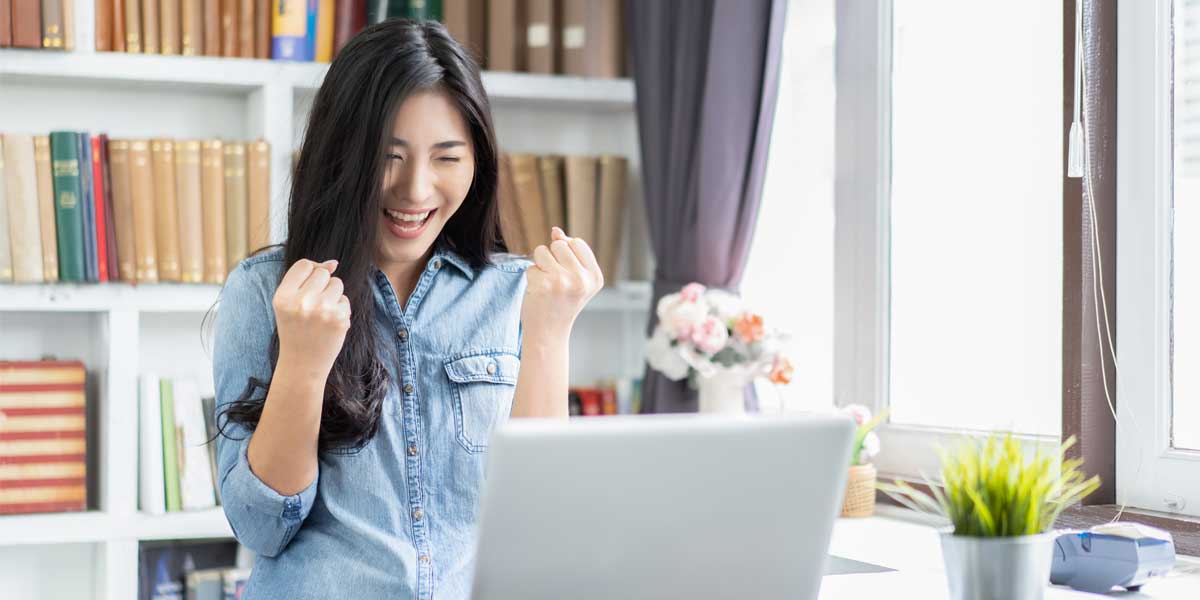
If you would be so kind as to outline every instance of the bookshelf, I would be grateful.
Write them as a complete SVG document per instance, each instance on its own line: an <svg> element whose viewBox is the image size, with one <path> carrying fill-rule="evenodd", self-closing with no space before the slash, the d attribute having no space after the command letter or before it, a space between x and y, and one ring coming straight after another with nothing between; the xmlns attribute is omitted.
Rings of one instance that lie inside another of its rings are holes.
<svg viewBox="0 0 1200 600"><path fill-rule="evenodd" d="M138 542L149 540L227 538L232 535L221 508L153 516L137 511L138 374L148 371L196 378L203 393L211 393L211 348L205 345L203 318L216 300L220 286L179 284L132 285L113 284L0 284L0 359L34 359L47 354L83 360L89 369L89 400L97 408L93 425L100 432L92 465L97 479L92 512L0 516L0 583L30 598L78 597L99 600L125 600L137 594ZM76 52L0 49L0 131L43 133L57 129L104 131L115 137L266 139L271 145L272 241L283 240L291 152L300 145L307 112L328 65L275 61L94 52L92 2L75 2ZM491 98L498 138L504 151L544 154L619 154L629 158L630 172L622 266L578 320L572 342L572 383L583 385L617 377L639 377L651 289L647 282L653 270L641 206L641 186L634 85L627 79L608 80L487 71L483 80Z"/></svg>

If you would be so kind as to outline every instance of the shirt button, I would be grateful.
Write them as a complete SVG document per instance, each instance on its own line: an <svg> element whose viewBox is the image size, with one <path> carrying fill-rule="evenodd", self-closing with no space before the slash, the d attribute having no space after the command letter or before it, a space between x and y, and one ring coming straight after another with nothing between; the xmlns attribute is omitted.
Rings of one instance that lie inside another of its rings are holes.
<svg viewBox="0 0 1200 600"><path fill-rule="evenodd" d="M411 456L416 456L418 450L416 444L412 444L408 446L408 454Z"/></svg>
<svg viewBox="0 0 1200 600"><path fill-rule="evenodd" d="M414 390L414 386L410 383L404 386L404 392L408 394L412 394Z"/></svg>
<svg viewBox="0 0 1200 600"><path fill-rule="evenodd" d="M413 511L412 515L413 519L418 521L422 519L423 517L423 511L419 508L418 508Z"/></svg>
<svg viewBox="0 0 1200 600"><path fill-rule="evenodd" d="M399 338L402 342L407 341L408 338L408 334L406 330L400 330L398 333Z"/></svg>
<svg viewBox="0 0 1200 600"><path fill-rule="evenodd" d="M442 265L440 259L435 259L431 267L435 270L440 269Z"/></svg>
<svg viewBox="0 0 1200 600"><path fill-rule="evenodd" d="M419 561L422 563L426 563L426 564L430 562L430 558L427 554L423 554L419 556Z"/></svg>
<svg viewBox="0 0 1200 600"><path fill-rule="evenodd" d="M495 374L497 369L496 365L494 364L488 364L486 368L486 372L489 374Z"/></svg>

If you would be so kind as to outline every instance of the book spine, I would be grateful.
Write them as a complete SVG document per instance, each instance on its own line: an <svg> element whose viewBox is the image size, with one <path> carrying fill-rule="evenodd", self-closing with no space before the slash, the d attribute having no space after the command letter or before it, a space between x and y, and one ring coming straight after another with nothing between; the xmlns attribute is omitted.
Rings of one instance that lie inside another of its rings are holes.
<svg viewBox="0 0 1200 600"><path fill-rule="evenodd" d="M530 252L540 244L548 244L550 240L550 230L546 223L546 217L536 156L527 154L512 154L510 157L514 187L523 225L524 240Z"/></svg>
<svg viewBox="0 0 1200 600"><path fill-rule="evenodd" d="M141 0L124 0L124 16L125 28L126 52L131 53L143 53L141 30L142 32Z"/></svg>
<svg viewBox="0 0 1200 600"><path fill-rule="evenodd" d="M12 14L13 16L12 5L12 0L0 0L0 47L11 47L13 44Z"/></svg>
<svg viewBox="0 0 1200 600"><path fill-rule="evenodd" d="M64 49L63 0L42 0L41 6L42 24L42 40L41 47L51 49Z"/></svg>
<svg viewBox="0 0 1200 600"><path fill-rule="evenodd" d="M487 25L487 5L485 0L446 0L442 3L443 13L443 21L448 31L475 59L481 69L486 67L485 55L487 51L486 29Z"/></svg>
<svg viewBox="0 0 1200 600"><path fill-rule="evenodd" d="M238 16L240 0L221 0L220 9L220 23L221 57L236 57L238 53Z"/></svg>
<svg viewBox="0 0 1200 600"><path fill-rule="evenodd" d="M202 0L181 0L180 13L180 53L185 56L197 56L203 54L203 15Z"/></svg>
<svg viewBox="0 0 1200 600"><path fill-rule="evenodd" d="M75 132L58 131L50 133L50 143L55 204L55 220L57 224L57 234L60 280L67 282L83 282L85 278L84 259L83 216L81 201L80 162L78 136Z"/></svg>
<svg viewBox="0 0 1200 600"><path fill-rule="evenodd" d="M107 259L107 269L110 281L118 281L118 261L116 237L115 213L113 206L111 170L109 159L109 140L106 134L100 134L102 157L101 167L103 173L105 225L105 241L106 245L105 252Z"/></svg>
<svg viewBox="0 0 1200 600"><path fill-rule="evenodd" d="M129 144L128 140L111 140L109 147L109 162L111 174L110 179L113 201L117 265L117 277L124 282L132 283L137 281L136 268L135 222L130 177Z"/></svg>
<svg viewBox="0 0 1200 600"><path fill-rule="evenodd" d="M489 69L500 71L521 71L525 69L526 47L526 27L525 0L491 0L488 5L487 62Z"/></svg>
<svg viewBox="0 0 1200 600"><path fill-rule="evenodd" d="M117 52L126 52L125 0L96 0L108 2L111 1L112 19L112 29L111 33L112 47L112 51Z"/></svg>
<svg viewBox="0 0 1200 600"><path fill-rule="evenodd" d="M160 51L160 45L159 26L160 22L159 9L159 0L141 0L141 18L142 44L143 52L147 54L158 54Z"/></svg>
<svg viewBox="0 0 1200 600"><path fill-rule="evenodd" d="M244 58L255 58L255 14L254 7L256 0L238 0L239 13L237 23L238 41L237 56Z"/></svg>
<svg viewBox="0 0 1200 600"><path fill-rule="evenodd" d="M260 59L271 59L270 53L271 35L270 27L271 23L270 4L270 0L254 0L254 30L255 47L254 56Z"/></svg>
<svg viewBox="0 0 1200 600"><path fill-rule="evenodd" d="M276 59L298 61L306 61L307 37L307 0L272 0L273 18L272 57Z"/></svg>
<svg viewBox="0 0 1200 600"><path fill-rule="evenodd" d="M246 156L245 143L226 143L224 147L225 203L226 264L231 268L248 255L248 216L246 174Z"/></svg>
<svg viewBox="0 0 1200 600"><path fill-rule="evenodd" d="M314 56L316 62L327 63L331 62L333 56L334 10L334 0L318 0L316 36L316 50Z"/></svg>
<svg viewBox="0 0 1200 600"><path fill-rule="evenodd" d="M248 218L248 251L255 251L270 244L270 144L263 140L258 140L247 145L247 160Z"/></svg>
<svg viewBox="0 0 1200 600"><path fill-rule="evenodd" d="M334 21L335 28L333 54L335 55L348 43L351 38L365 27L367 17L366 12L367 0L337 0Z"/></svg>
<svg viewBox="0 0 1200 600"><path fill-rule="evenodd" d="M180 281L180 261L178 207L176 198L175 163L175 152L173 139L157 139L151 141L151 155L154 190L156 245L160 281Z"/></svg>
<svg viewBox="0 0 1200 600"><path fill-rule="evenodd" d="M80 157L80 182L82 193L81 197L83 220L83 234L85 269L85 280L89 282L98 282L98 271L96 258L96 232L95 209L93 197L91 152L90 135L85 132L81 132L78 137Z"/></svg>
<svg viewBox="0 0 1200 600"><path fill-rule="evenodd" d="M34 136L34 154L37 183L38 203L42 250L44 278L46 282L55 282L59 280L58 247L54 184L51 164L51 153L49 135Z"/></svg>
<svg viewBox="0 0 1200 600"><path fill-rule="evenodd" d="M5 150L0 147L0 283L12 282L14 274L10 225L9 221L10 217L9 213L6 181ZM1 147L7 140L2 140L0 143Z"/></svg>
<svg viewBox="0 0 1200 600"><path fill-rule="evenodd" d="M5 174L0 180L7 179L6 198L9 210L9 225L11 233L13 272L13 280L18 283L39 283L44 281L44 272L39 214L36 165L33 136L26 134L5 134L3 138L3 156Z"/></svg>
<svg viewBox="0 0 1200 600"><path fill-rule="evenodd" d="M67 51L74 51L75 29L75 25L74 10L75 0L61 0L62 5L63 35L63 44L62 48Z"/></svg>
<svg viewBox="0 0 1200 600"><path fill-rule="evenodd" d="M95 50L98 52L107 52L112 50L113 4L107 0L95 0L94 19Z"/></svg>
<svg viewBox="0 0 1200 600"><path fill-rule="evenodd" d="M305 60L310 61L315 61L317 40L317 19L319 11L319 0L306 0L305 27Z"/></svg>
<svg viewBox="0 0 1200 600"><path fill-rule="evenodd" d="M95 225L94 233L96 253L96 268L97 280L101 282L109 282L107 246L107 215L105 211L105 187L103 149L103 139L99 136L92 136L90 140L90 164L93 209Z"/></svg>
<svg viewBox="0 0 1200 600"><path fill-rule="evenodd" d="M189 283L198 283L204 280L204 257L202 224L203 220L201 193L200 141L191 140L177 142L176 155L176 193L179 209L179 228L181 281Z"/></svg>
<svg viewBox="0 0 1200 600"><path fill-rule="evenodd" d="M520 208L517 202L510 155L506 153L501 153L499 161L498 190L498 200L500 217L501 236L508 252L513 254L526 255L530 252L524 236Z"/></svg>
<svg viewBox="0 0 1200 600"><path fill-rule="evenodd" d="M163 452L163 464L166 512L173 512L181 510L181 492L179 476L180 457L175 414L175 406L172 382L169 378L161 378L160 385L161 422Z"/></svg>
<svg viewBox="0 0 1200 600"><path fill-rule="evenodd" d="M202 404L196 382L189 379L181 379L173 382L173 390L175 405L175 423L180 438L178 444L181 454L179 474L182 510L192 510L208 508L215 506L214 488L207 450L204 444L206 440Z"/></svg>
<svg viewBox="0 0 1200 600"><path fill-rule="evenodd" d="M525 0L529 20L526 30L527 62L527 70L532 73L552 74L556 72L558 45L558 17L555 0Z"/></svg>
<svg viewBox="0 0 1200 600"><path fill-rule="evenodd" d="M140 441L139 456L139 507L141 511L153 515L164 514L166 505L165 496L162 406L159 377L152 373L141 374L139 381L139 437Z"/></svg>
<svg viewBox="0 0 1200 600"><path fill-rule="evenodd" d="M222 41L221 36L221 7L223 0L200 0L202 4L202 28L203 42L202 47L203 55L212 57L221 56Z"/></svg>
<svg viewBox="0 0 1200 600"><path fill-rule="evenodd" d="M587 39L586 18L588 0L562 0L562 20L561 41L562 73L574 76L585 76L586 70L585 43Z"/></svg>
<svg viewBox="0 0 1200 600"><path fill-rule="evenodd" d="M150 147L146 140L135 140L130 142L129 158L130 184L133 212L136 276L136 281L140 283L154 283L159 280L156 237L156 217Z"/></svg>
<svg viewBox="0 0 1200 600"><path fill-rule="evenodd" d="M166 55L179 55L181 51L181 0L158 0L161 2L160 11L160 30L161 54Z"/></svg>
<svg viewBox="0 0 1200 600"><path fill-rule="evenodd" d="M201 193L203 216L203 244L205 260L205 282L219 284L223 282L227 273L226 255L224 193L225 189L223 143L219 140L210 140L201 143Z"/></svg>
<svg viewBox="0 0 1200 600"><path fill-rule="evenodd" d="M12 0L12 47L29 48L42 48L42 0Z"/></svg>

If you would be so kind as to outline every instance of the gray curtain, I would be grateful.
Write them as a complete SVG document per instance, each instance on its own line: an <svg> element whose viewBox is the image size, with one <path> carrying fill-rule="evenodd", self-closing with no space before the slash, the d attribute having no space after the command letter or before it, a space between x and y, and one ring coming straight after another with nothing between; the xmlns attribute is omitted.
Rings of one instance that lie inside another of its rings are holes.
<svg viewBox="0 0 1200 600"><path fill-rule="evenodd" d="M786 0L626 0L629 40L636 91L645 200L652 248L656 259L652 316L659 298L692 281L736 291L741 278L760 201L777 93ZM647 368L643 386L642 412L695 412L698 400L683 382L674 382Z"/></svg>

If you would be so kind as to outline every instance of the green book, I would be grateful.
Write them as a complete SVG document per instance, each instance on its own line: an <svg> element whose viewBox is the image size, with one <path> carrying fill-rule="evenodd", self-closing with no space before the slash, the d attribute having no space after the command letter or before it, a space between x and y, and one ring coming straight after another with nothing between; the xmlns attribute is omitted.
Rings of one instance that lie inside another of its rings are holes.
<svg viewBox="0 0 1200 600"><path fill-rule="evenodd" d="M175 420L174 402L172 381L164 377L160 382L160 397L162 420L164 481L167 512L182 510L180 479L179 474L179 457L178 438Z"/></svg>
<svg viewBox="0 0 1200 600"><path fill-rule="evenodd" d="M83 228L82 185L80 175L79 135L75 132L65 131L55 131L50 133L51 158L55 213L57 228L57 239L60 280L66 282L85 282Z"/></svg>
<svg viewBox="0 0 1200 600"><path fill-rule="evenodd" d="M387 0L387 18L408 18L416 20L442 20L442 0Z"/></svg>

